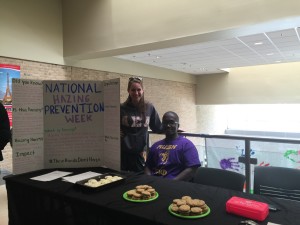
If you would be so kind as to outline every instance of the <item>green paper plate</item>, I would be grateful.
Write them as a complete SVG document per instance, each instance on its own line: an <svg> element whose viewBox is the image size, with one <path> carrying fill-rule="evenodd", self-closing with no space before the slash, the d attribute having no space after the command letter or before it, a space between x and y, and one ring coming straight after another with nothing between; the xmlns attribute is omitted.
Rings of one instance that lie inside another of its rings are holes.
<svg viewBox="0 0 300 225"><path fill-rule="evenodd" d="M181 215L176 213L171 210L171 205L173 204L170 204L168 208L168 210L172 215L182 218L191 219L195 219L205 217L210 214L210 209L208 206L208 211L206 213L198 215L192 216L187 216Z"/></svg>
<svg viewBox="0 0 300 225"><path fill-rule="evenodd" d="M126 191L123 195L123 198L128 201L135 202L149 202L154 200L158 198L159 195L158 192L155 192L156 194L154 198L151 198L147 200L137 200L131 199L127 197L127 193Z"/></svg>

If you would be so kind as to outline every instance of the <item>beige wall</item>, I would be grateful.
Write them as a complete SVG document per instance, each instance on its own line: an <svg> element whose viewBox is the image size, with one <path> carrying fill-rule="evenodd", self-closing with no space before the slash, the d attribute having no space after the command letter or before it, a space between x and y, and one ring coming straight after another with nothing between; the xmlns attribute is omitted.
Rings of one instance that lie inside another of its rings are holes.
<svg viewBox="0 0 300 225"><path fill-rule="evenodd" d="M79 60L65 59L63 56L63 32L61 0L14 0L10 1L4 0L0 0L0 28L1 32L0 39L0 56L8 57L55 64L73 66L120 73L124 73L161 79L192 83L196 84L196 80L194 76L178 72L126 61L110 57L106 58L101 58L89 60ZM85 5L93 4L95 1L89 0L89 4L84 1L80 1ZM80 22L74 25L79 29ZM80 11L77 16L81 15L83 11ZM78 40L75 36L70 39ZM69 41L65 41L64 45L67 45ZM84 41L77 45L84 45Z"/></svg>
<svg viewBox="0 0 300 225"><path fill-rule="evenodd" d="M227 74L206 75L198 77L197 86L197 105L229 104L269 104L292 103L300 103L300 63L296 62L297 63L276 64L259 66L234 68Z"/></svg>
<svg viewBox="0 0 300 225"><path fill-rule="evenodd" d="M27 0L29 1L15 0L10 1L4 0L0 0L0 56L4 56L8 57L60 64L64 64L63 53L62 20L61 0Z"/></svg>
<svg viewBox="0 0 300 225"><path fill-rule="evenodd" d="M248 121L250 123L259 123L260 127L251 126L249 129L246 125L241 129L262 130L267 131L271 129L275 131L285 132L288 124L297 123L297 118L291 116L291 110L297 110L300 103L300 63L290 63L286 64L278 64L250 67L232 68L228 74L220 74L199 76L197 82L197 89L196 93L197 97L196 103L197 121L198 133L223 134L226 128L230 128L230 122L231 114L240 112L239 117L234 120ZM255 116L250 114L254 111L256 112ZM260 119L256 114L262 114ZM280 124L285 124L285 127L280 127ZM276 119L274 121L274 115L277 115ZM263 116L268 113L269 117ZM247 108L251 107L251 112ZM274 126L270 126L273 122ZM293 127L289 127L289 131Z"/></svg>

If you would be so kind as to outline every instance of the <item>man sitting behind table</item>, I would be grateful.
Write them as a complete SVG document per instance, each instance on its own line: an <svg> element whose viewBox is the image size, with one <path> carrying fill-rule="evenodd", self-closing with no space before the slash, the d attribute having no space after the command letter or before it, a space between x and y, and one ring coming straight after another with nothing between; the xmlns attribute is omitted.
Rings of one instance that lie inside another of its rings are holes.
<svg viewBox="0 0 300 225"><path fill-rule="evenodd" d="M164 114L162 120L163 130L165 134L165 139L161 140L157 142L152 145L146 160L145 174L150 175L156 176L160 176L166 178L177 180L183 180L188 181L192 179L197 168L201 166L197 150L194 144L188 139L182 136L178 135L179 121L179 117L175 112L169 111Z"/></svg>

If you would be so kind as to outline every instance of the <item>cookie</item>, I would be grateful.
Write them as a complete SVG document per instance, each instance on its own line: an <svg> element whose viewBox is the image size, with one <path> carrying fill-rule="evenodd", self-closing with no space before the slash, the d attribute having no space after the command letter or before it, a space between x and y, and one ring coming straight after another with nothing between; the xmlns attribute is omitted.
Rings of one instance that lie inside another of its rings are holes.
<svg viewBox="0 0 300 225"><path fill-rule="evenodd" d="M139 185L134 188L138 189L144 189L144 186L146 185Z"/></svg>
<svg viewBox="0 0 300 225"><path fill-rule="evenodd" d="M180 208L176 205L178 204L172 204L170 208L172 212L177 213L178 213L179 209Z"/></svg>
<svg viewBox="0 0 300 225"><path fill-rule="evenodd" d="M145 192L145 189L139 188L135 190L137 191L136 192L141 194L144 190Z"/></svg>
<svg viewBox="0 0 300 225"><path fill-rule="evenodd" d="M156 196L156 192L154 188L150 188L146 190L149 192L150 192L151 196L151 197L155 197Z"/></svg>
<svg viewBox="0 0 300 225"><path fill-rule="evenodd" d="M127 197L131 199L136 192L135 190L129 190L131 191L127 191Z"/></svg>
<svg viewBox="0 0 300 225"><path fill-rule="evenodd" d="M134 193L132 197L133 200L140 200L142 195L139 193Z"/></svg>
<svg viewBox="0 0 300 225"><path fill-rule="evenodd" d="M207 212L208 211L208 207L205 203L205 205L201 206L201 208L203 212Z"/></svg>
<svg viewBox="0 0 300 225"><path fill-rule="evenodd" d="M202 209L199 207L192 207L190 210L190 215L193 216L202 214Z"/></svg>
<svg viewBox="0 0 300 225"><path fill-rule="evenodd" d="M189 196L184 196L180 199L185 200L187 201L193 199Z"/></svg>
<svg viewBox="0 0 300 225"><path fill-rule="evenodd" d="M195 207L200 207L205 205L205 201L198 199L194 199L194 201L193 202Z"/></svg>
<svg viewBox="0 0 300 225"><path fill-rule="evenodd" d="M182 200L181 199L173 199L173 203L175 204L179 203L177 202Z"/></svg>
<svg viewBox="0 0 300 225"><path fill-rule="evenodd" d="M142 194L142 199L146 200L150 199L151 195L150 192L146 191L144 191L140 194Z"/></svg>
<svg viewBox="0 0 300 225"><path fill-rule="evenodd" d="M185 205L186 205L186 201L184 200L181 200L177 201L177 203L178 206Z"/></svg>
<svg viewBox="0 0 300 225"><path fill-rule="evenodd" d="M178 209L179 214L186 216L188 216L190 213L190 206L186 205L183 205L179 206L179 211Z"/></svg>

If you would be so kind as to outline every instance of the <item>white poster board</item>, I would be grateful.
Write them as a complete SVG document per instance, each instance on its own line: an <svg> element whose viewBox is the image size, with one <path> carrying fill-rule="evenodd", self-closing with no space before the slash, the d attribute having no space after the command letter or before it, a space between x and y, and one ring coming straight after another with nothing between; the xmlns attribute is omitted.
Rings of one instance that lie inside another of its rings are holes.
<svg viewBox="0 0 300 225"><path fill-rule="evenodd" d="M105 166L113 169L120 170L120 118L119 114L120 100L120 84L119 79L105 81L55 81L55 80L39 82L41 83L39 90L33 90L30 86L28 96L23 98L21 102L17 100L15 101L20 104L14 104L16 115L21 117L21 112L17 110L20 105L26 105L34 95L39 100L40 106L40 125L36 125L40 130L43 137L43 142L39 151L44 156L39 161L39 167L31 166L29 162L34 161L33 157L28 156L25 161L28 165L26 169L15 160L13 164L13 172L18 173L30 171L42 168L53 168L90 167ZM34 123L35 117L20 121L15 121L14 127L18 128L20 123L26 126ZM13 152L19 151L24 147L21 145L13 148ZM16 85L20 93L24 92L21 85ZM18 136L14 134L14 143ZM15 82L22 84L24 80ZM104 86L108 83L115 84ZM31 136L31 131L26 133ZM19 97L15 96L16 100Z"/></svg>
<svg viewBox="0 0 300 225"><path fill-rule="evenodd" d="M104 94L105 92L104 99L105 104L104 119L104 149L105 149L103 158L103 162L107 167L115 169L120 171L120 160L121 156L120 147L120 83L118 79L103 81L104 87Z"/></svg>
<svg viewBox="0 0 300 225"><path fill-rule="evenodd" d="M13 106L13 116L12 120L14 125L13 130L13 153L12 157L13 167L13 173L16 174L44 168L44 143L43 136L44 132L43 119L43 100L42 95L43 89L43 85L41 81L17 79L12 79L12 84L13 94L12 98Z"/></svg>

